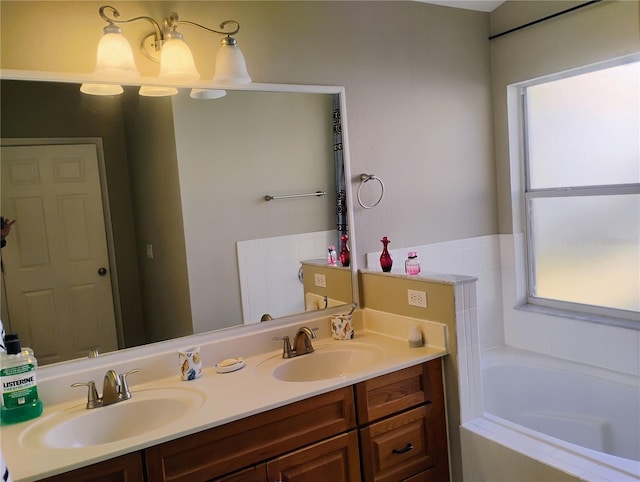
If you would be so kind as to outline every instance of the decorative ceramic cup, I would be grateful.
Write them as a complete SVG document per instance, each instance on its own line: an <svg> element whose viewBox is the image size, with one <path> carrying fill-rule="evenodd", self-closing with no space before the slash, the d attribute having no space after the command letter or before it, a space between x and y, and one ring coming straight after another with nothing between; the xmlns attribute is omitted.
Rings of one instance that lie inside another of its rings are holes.
<svg viewBox="0 0 640 482"><path fill-rule="evenodd" d="M184 351L179 352L179 367L182 380L192 380L198 378L202 375L202 365L200 351L200 347L192 347Z"/></svg>
<svg viewBox="0 0 640 482"><path fill-rule="evenodd" d="M339 340L346 340L354 338L354 332L352 322L352 315L338 315L331 317L331 329L333 338Z"/></svg>

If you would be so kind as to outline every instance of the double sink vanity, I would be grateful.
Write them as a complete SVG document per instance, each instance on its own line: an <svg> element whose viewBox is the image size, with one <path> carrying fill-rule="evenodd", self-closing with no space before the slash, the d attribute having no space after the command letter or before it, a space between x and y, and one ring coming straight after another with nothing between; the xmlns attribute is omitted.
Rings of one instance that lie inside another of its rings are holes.
<svg viewBox="0 0 640 482"><path fill-rule="evenodd" d="M328 314L290 323L275 322L273 327L234 335L234 330L163 343L133 359L116 353L87 361L82 370L64 374L63 364L38 384L45 407L42 417L25 423L2 427L2 451L14 481L53 480L243 481L302 480L448 481L449 477L441 356L446 355L446 327L438 323L399 317L392 330L385 332L383 323L375 323L377 312L365 309L354 312L355 339L332 340ZM98 388L107 369L122 373L137 369L130 377L131 399L88 410L84 393L69 385L95 380ZM200 344L204 375L193 381L181 381L176 355L190 340ZM312 352L290 358L283 358L282 342L273 339L293 335L303 326L316 329ZM423 347L410 348L407 340L396 335L417 324L428 342ZM214 365L227 357L243 357L246 366L236 371L218 374Z"/></svg>

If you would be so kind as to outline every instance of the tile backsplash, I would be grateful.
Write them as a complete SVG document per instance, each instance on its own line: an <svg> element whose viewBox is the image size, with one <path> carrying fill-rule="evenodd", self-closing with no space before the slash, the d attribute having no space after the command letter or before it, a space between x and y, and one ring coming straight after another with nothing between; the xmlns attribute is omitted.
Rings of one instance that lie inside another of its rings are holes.
<svg viewBox="0 0 640 482"><path fill-rule="evenodd" d="M436 273L446 273L471 276L476 278L478 320L480 328L479 343L482 351L504 344L502 317L502 297L501 276L500 241L498 236L492 235L389 250L394 262L393 272L403 273L405 260L409 251L417 252L423 274L431 272ZM365 254L367 269L374 270L380 270L379 260L380 252Z"/></svg>
<svg viewBox="0 0 640 482"><path fill-rule="evenodd" d="M237 242L238 265L240 282L243 319L244 324L259 322L262 315L268 313L274 318L293 313L305 312L305 303L303 286L298 277L301 261L326 257L328 245L338 245L336 230L324 231L240 241Z"/></svg>

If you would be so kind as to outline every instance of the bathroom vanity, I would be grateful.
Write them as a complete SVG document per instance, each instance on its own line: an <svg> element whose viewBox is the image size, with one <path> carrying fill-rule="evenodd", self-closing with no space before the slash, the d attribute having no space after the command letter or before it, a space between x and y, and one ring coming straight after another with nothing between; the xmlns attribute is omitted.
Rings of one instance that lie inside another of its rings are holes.
<svg viewBox="0 0 640 482"><path fill-rule="evenodd" d="M274 349L273 336L294 332L301 327L299 322L257 332L254 339L245 335L200 345L205 369L202 377L185 383L175 374L141 383L131 380L132 399L88 411L81 394L70 388L68 382L99 377L103 368L53 378L43 388L43 393L72 395L60 403L45 403L45 412L39 419L2 428L3 452L15 481L90 481L94 480L201 481L343 480L352 481L449 480L447 436L442 375L442 357L446 355L446 327L437 323L397 318L396 328L405 331L404 323L420 322L429 344L419 348L410 348L406 339L365 329L363 315L357 311L355 340L334 340L330 338L329 319L324 317L309 322L309 326L319 327L314 352L290 359L282 359L282 348ZM210 360L217 360L224 349L237 350L251 346L256 350L245 358L246 366L239 371L217 374ZM136 360L141 376L160 364L175 368L175 351ZM133 361L113 367L119 372L131 370ZM263 352L261 343L272 348Z"/></svg>
<svg viewBox="0 0 640 482"><path fill-rule="evenodd" d="M287 480L293 482L300 480L363 481L448 481L447 444L441 362L438 358L431 361L400 370L224 425L47 479L47 481L98 481L112 476L116 480L180 481L212 480L229 482Z"/></svg>

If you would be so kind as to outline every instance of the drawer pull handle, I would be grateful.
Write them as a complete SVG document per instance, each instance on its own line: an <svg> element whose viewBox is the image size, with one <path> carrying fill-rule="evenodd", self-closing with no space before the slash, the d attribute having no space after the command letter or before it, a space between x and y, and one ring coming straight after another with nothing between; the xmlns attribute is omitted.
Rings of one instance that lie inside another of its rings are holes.
<svg viewBox="0 0 640 482"><path fill-rule="evenodd" d="M412 443L408 443L404 448L400 449L395 449L395 447L392 451L392 453L397 454L403 454L408 452L412 450L414 447Z"/></svg>

